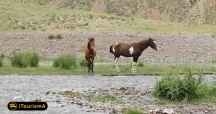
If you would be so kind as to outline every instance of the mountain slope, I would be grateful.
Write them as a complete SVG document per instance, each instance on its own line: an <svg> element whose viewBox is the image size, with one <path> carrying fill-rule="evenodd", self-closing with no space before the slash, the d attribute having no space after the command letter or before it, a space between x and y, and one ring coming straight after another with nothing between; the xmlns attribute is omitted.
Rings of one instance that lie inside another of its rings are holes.
<svg viewBox="0 0 216 114"><path fill-rule="evenodd" d="M121 15L110 11L112 10L107 10L107 7L105 3L106 8L97 6L103 3L97 2L90 2L87 4L85 0L80 0L78 3L77 0L0 0L0 31L113 31L136 32L200 32L215 33L216 27L212 25L207 24L199 25L195 25L191 24L191 25L179 23L171 22L164 20L165 21L157 20L155 21L150 18L139 16L126 15L124 14ZM114 4L111 8L117 8ZM101 11L99 9L105 9Z"/></svg>

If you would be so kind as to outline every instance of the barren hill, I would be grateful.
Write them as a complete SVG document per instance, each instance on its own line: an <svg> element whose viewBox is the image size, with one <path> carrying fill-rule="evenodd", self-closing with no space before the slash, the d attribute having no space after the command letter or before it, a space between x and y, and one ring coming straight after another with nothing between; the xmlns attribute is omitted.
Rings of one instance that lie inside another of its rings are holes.
<svg viewBox="0 0 216 114"><path fill-rule="evenodd" d="M0 0L0 30L3 31L72 31L113 31L136 32L198 32L215 33L216 15L216 5L215 0Z"/></svg>

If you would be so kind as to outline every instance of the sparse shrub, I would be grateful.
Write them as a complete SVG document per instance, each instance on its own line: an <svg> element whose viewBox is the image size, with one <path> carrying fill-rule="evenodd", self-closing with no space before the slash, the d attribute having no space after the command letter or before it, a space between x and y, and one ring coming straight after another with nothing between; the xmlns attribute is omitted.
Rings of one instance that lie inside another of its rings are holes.
<svg viewBox="0 0 216 114"><path fill-rule="evenodd" d="M64 69L76 68L78 66L77 63L77 58L73 56L69 55L61 55L61 56L55 59L53 65L55 67L61 68Z"/></svg>
<svg viewBox="0 0 216 114"><path fill-rule="evenodd" d="M37 67L39 63L39 57L37 53L31 52L24 52L20 53L15 53L11 58L11 60L12 66L17 67L22 67L20 68L29 67Z"/></svg>
<svg viewBox="0 0 216 114"><path fill-rule="evenodd" d="M215 97L216 97L216 86L209 87L210 91L209 89L209 95Z"/></svg>
<svg viewBox="0 0 216 114"><path fill-rule="evenodd" d="M145 65L141 62L139 62L138 65L138 67L143 67Z"/></svg>
<svg viewBox="0 0 216 114"><path fill-rule="evenodd" d="M91 8L92 0L65 0L64 2L63 0L62 6L65 7L69 7L73 9L77 9L90 10Z"/></svg>
<svg viewBox="0 0 216 114"><path fill-rule="evenodd" d="M114 96L110 95L103 95L99 96L95 96L94 99L96 102L103 102L104 103L109 102L113 102L118 100L118 98Z"/></svg>
<svg viewBox="0 0 216 114"><path fill-rule="evenodd" d="M143 112L136 109L127 109L127 110L122 113L124 114L145 114Z"/></svg>
<svg viewBox="0 0 216 114"><path fill-rule="evenodd" d="M27 56L28 59L29 57L29 66L32 67L37 67L39 63L39 58L38 54L34 53L27 53L28 58Z"/></svg>
<svg viewBox="0 0 216 114"><path fill-rule="evenodd" d="M60 34L59 34L55 37L58 39L63 39L63 36Z"/></svg>
<svg viewBox="0 0 216 114"><path fill-rule="evenodd" d="M59 39L63 39L63 36L60 34L55 35L51 34L48 36L49 41L50 40L57 39L61 40Z"/></svg>
<svg viewBox="0 0 216 114"><path fill-rule="evenodd" d="M86 60L85 59L81 59L80 58L79 63L81 67L86 67L87 65Z"/></svg>
<svg viewBox="0 0 216 114"><path fill-rule="evenodd" d="M216 86L214 85L210 85L212 86L203 84L199 87L198 93L199 95L205 97L203 98L208 98L211 97L209 98L213 97L216 98Z"/></svg>
<svg viewBox="0 0 216 114"><path fill-rule="evenodd" d="M216 58L213 58L210 62L214 64L216 63Z"/></svg>
<svg viewBox="0 0 216 114"><path fill-rule="evenodd" d="M2 58L0 58L0 67L4 66L3 65Z"/></svg>
<svg viewBox="0 0 216 114"><path fill-rule="evenodd" d="M3 62L4 56L3 53L0 57L0 67L2 67L3 66Z"/></svg>
<svg viewBox="0 0 216 114"><path fill-rule="evenodd" d="M56 37L52 34L48 36L48 39L52 40L53 39Z"/></svg>
<svg viewBox="0 0 216 114"><path fill-rule="evenodd" d="M201 84L201 80L199 79L195 79L190 72L188 75L182 78L178 77L166 77L162 79L157 83L155 88L154 95L160 98L162 98L173 101L180 101L185 100L190 101L199 97L200 95L198 91L199 88Z"/></svg>

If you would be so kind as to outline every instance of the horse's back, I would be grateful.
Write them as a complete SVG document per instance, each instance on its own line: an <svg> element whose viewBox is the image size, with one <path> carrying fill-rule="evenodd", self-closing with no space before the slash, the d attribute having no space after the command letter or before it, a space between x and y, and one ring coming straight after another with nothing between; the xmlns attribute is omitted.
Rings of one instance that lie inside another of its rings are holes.
<svg viewBox="0 0 216 114"><path fill-rule="evenodd" d="M120 51L127 50L130 48L130 44L123 43L119 43L117 47L117 49L118 47Z"/></svg>
<svg viewBox="0 0 216 114"><path fill-rule="evenodd" d="M129 50L131 46L130 44L122 43L118 43L115 47L115 48L117 55L123 56L125 57L129 57L132 55L129 54Z"/></svg>

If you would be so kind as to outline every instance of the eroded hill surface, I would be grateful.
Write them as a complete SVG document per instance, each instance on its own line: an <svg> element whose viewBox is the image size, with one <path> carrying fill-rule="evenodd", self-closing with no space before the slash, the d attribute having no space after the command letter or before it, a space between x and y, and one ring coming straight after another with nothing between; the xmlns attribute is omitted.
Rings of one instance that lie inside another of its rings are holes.
<svg viewBox="0 0 216 114"><path fill-rule="evenodd" d="M131 32L129 31L138 32L200 32L215 33L216 15L216 5L215 0L146 0L0 0L0 31L118 31Z"/></svg>
<svg viewBox="0 0 216 114"><path fill-rule="evenodd" d="M9 33L3 32L5 33L0 33L0 46L1 44L0 52L1 54L10 55L14 52L28 50L32 50L38 53L43 57L48 58L52 58L62 54L70 54L80 56L82 57L85 46L89 37L95 37L96 39L97 56L96 60L98 61L103 60L103 62L113 61L113 56L109 52L109 46L116 42L136 42L140 40L147 39L150 37L156 39L156 43L158 46L158 50L157 52L149 48L143 53L140 60L151 63L215 63L216 59L215 57L216 53L216 38L214 35L202 34L195 34L191 35L187 34L174 34L140 33L135 33L113 32L84 32L58 33L30 32L26 32L20 33L22 32L15 33L7 32ZM122 61L126 60L131 61L131 59L121 58ZM56 36L62 36L60 37L54 37Z"/></svg>

